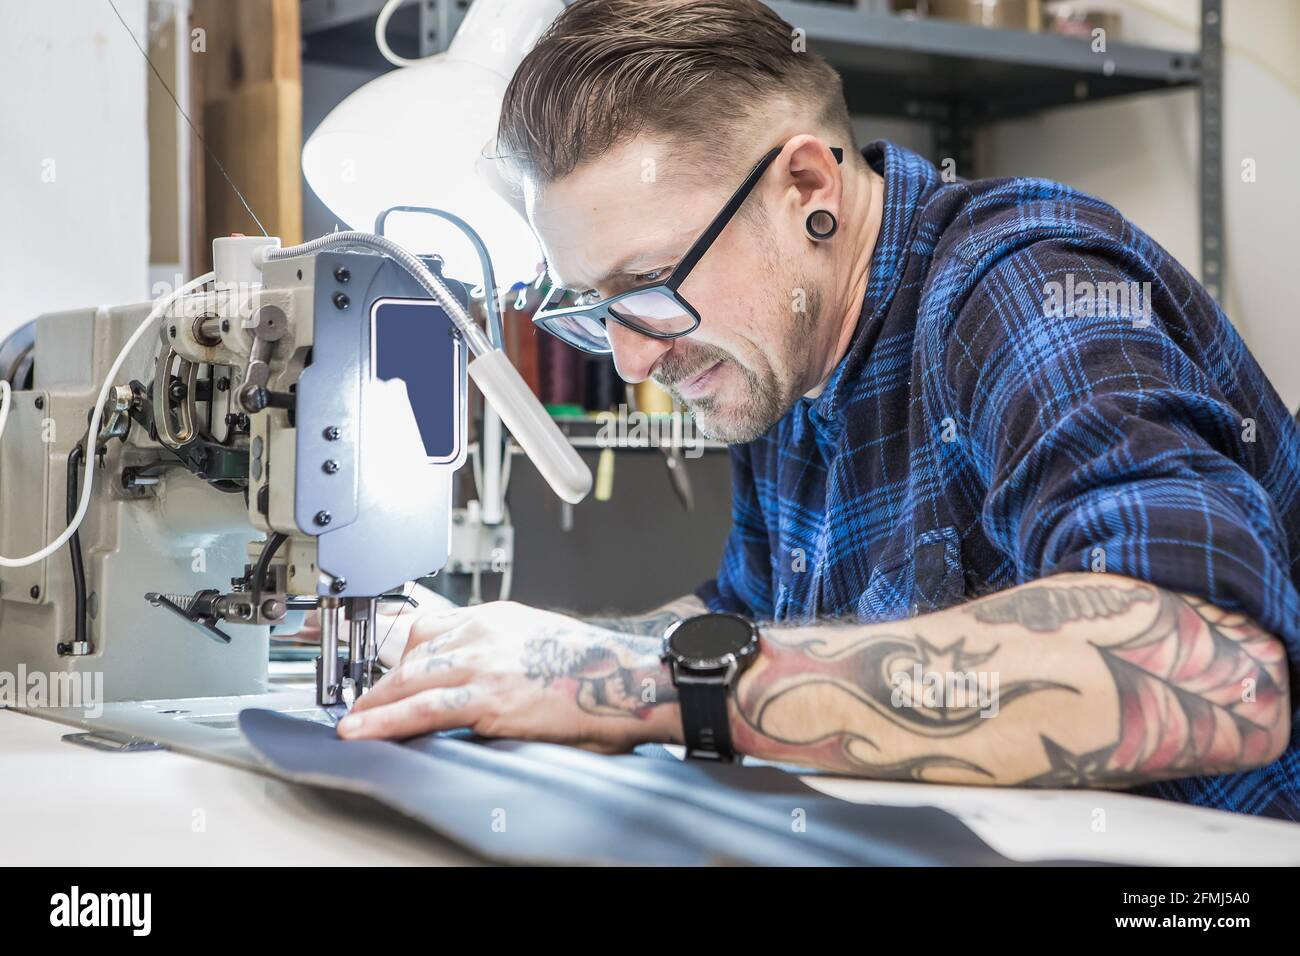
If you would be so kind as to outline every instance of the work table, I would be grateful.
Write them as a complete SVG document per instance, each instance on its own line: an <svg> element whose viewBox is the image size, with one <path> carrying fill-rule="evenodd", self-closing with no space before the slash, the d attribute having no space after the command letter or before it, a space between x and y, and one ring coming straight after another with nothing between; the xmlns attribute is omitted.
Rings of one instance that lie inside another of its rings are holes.
<svg viewBox="0 0 1300 956"><path fill-rule="evenodd" d="M0 710L0 763L5 769L5 798L0 804L0 865L450 865L473 863L475 858L423 828L365 800L288 784L258 773L170 751L104 752L62 741L75 728L27 714ZM1300 826L1120 794L1091 791L1039 791L929 785L810 776L804 782L832 796L863 803L939 806L957 816L995 849L1014 860L1073 859L1148 865L1300 865Z"/></svg>

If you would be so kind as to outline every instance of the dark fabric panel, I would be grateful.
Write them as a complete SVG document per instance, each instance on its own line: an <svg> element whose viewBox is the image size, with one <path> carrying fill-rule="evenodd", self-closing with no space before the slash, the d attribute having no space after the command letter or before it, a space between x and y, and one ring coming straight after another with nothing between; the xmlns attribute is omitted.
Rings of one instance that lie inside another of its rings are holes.
<svg viewBox="0 0 1300 956"><path fill-rule="evenodd" d="M777 769L655 759L634 754L605 756L553 744L468 738L463 735L430 735L403 742L340 740L331 727L262 710L246 710L239 716L243 734L271 771L287 780L364 794L421 822L447 838L491 860L516 863L592 863L646 865L752 864L769 865L1010 865L953 815L939 809L856 805L818 794L791 774Z"/></svg>

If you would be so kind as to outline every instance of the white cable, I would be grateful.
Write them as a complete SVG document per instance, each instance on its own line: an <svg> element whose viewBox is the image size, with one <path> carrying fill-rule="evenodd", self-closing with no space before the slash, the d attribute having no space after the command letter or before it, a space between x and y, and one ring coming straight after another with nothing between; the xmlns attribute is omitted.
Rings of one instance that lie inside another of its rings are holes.
<svg viewBox="0 0 1300 956"><path fill-rule="evenodd" d="M10 407L10 395L11 389L7 380L0 379L0 438L2 438Z"/></svg>
<svg viewBox="0 0 1300 956"><path fill-rule="evenodd" d="M498 601L508 601L512 590L513 570L513 556L512 560L505 566L500 575L499 582Z"/></svg>
<svg viewBox="0 0 1300 956"><path fill-rule="evenodd" d="M472 442L469 446L467 452L471 467L471 475L474 485L474 499L481 499L481 488L482 482L481 469L479 459L478 442Z"/></svg>
<svg viewBox="0 0 1300 956"><path fill-rule="evenodd" d="M421 59L409 59L396 54L389 45L386 38L386 34L389 21L396 8L401 5L404 0L387 0L377 17L375 28L375 41L380 53L388 62L398 67L406 67L418 63Z"/></svg>
<svg viewBox="0 0 1300 956"><path fill-rule="evenodd" d="M477 324L440 278L431 273L418 258L387 237L358 231L344 231L327 234L295 246L279 248L263 245L254 254L257 263L310 255L326 248L351 245L370 248L387 255L400 265L421 285L449 316L466 339L471 351L479 356L493 352L495 347L486 334Z"/></svg>
<svg viewBox="0 0 1300 956"><path fill-rule="evenodd" d="M500 494L502 501L503 510L509 510L505 504L505 498L508 490L511 472L511 463L513 455L508 446L504 452L500 483ZM508 524L508 513L505 520Z"/></svg>
<svg viewBox="0 0 1300 956"><path fill-rule="evenodd" d="M63 533L43 548L32 554L21 558L0 557L0 567L25 567L43 560L65 545L79 527L87 513L92 494L93 476L96 459L95 448L104 407L116 377L127 356L146 332L157 327L157 321L175 299L196 289L214 278L214 272L208 272L161 298L124 345L108 371L94 408L87 433L89 446L86 450L83 487L77 512ZM10 395L9 386L5 383L0 392L0 435L8 415Z"/></svg>
<svg viewBox="0 0 1300 956"><path fill-rule="evenodd" d="M495 407L503 422L558 496L574 505L590 491L592 476L584 461L545 410L499 344L494 344L443 282L415 256L391 240L378 234L349 231L329 234L293 247L278 249L263 245L253 252L254 264L260 269L266 262L313 254L324 248L353 245L379 250L405 269L429 293L458 328L476 358L469 363L468 372L490 406Z"/></svg>

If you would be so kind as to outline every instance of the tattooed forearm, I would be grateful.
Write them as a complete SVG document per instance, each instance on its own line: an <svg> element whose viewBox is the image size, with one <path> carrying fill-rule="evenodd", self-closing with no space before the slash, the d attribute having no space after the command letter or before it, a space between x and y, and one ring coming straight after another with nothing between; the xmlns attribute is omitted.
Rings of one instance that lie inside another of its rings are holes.
<svg viewBox="0 0 1300 956"><path fill-rule="evenodd" d="M1009 593L988 598L965 607L980 622L991 624L1017 623L1033 631L1044 632L1054 631L1073 621L1102 619L1121 615L1135 603L1154 600L1154 590L1142 587L1127 588L1109 585L1058 586L1046 584L1018 589Z"/></svg>
<svg viewBox="0 0 1300 956"><path fill-rule="evenodd" d="M765 716L786 698L818 685L834 688L875 712L881 719L918 735L947 737L965 734L1012 702L1040 690L1078 691L1063 682L1043 680L1014 681L1003 688L999 680L986 681L982 693L976 670L1000 650L997 645L982 653L967 652L964 637L945 647L937 647L921 637L872 633L830 648L824 640L812 639L798 644L799 654L784 654L754 680L747 683L740 698L741 712L755 727L763 727ZM930 679L933 674L943 678L939 681Z"/></svg>
<svg viewBox="0 0 1300 956"><path fill-rule="evenodd" d="M1097 649L1112 676L1118 697L1120 735L1114 743L1086 753L1076 753L1047 736L1041 738L1050 769L1023 782L1032 786L1127 786L1158 779L1228 772L1269 762L1278 749L1280 727L1287 726L1289 713L1287 659L1280 643L1241 615L1221 611L1201 599L1162 592L1158 593L1159 613L1151 625L1133 637Z"/></svg>
<svg viewBox="0 0 1300 956"><path fill-rule="evenodd" d="M1228 614L1204 602L1120 578L1077 574L1026 586L955 609L893 625L815 627L765 631L762 653L735 690L734 736L749 754L880 778L1038 786L1129 786L1157 779L1227 772L1267 763L1283 750L1289 734L1287 660L1281 643L1241 615Z"/></svg>
<svg viewBox="0 0 1300 956"><path fill-rule="evenodd" d="M637 637L592 627L580 627L529 639L524 643L523 662L526 678L541 681L545 687L562 680L573 681L577 705L589 714L600 716L646 719L656 706L677 701L677 694L666 671L656 658L658 643L654 638Z"/></svg>
<svg viewBox="0 0 1300 956"><path fill-rule="evenodd" d="M976 671L1000 649L996 645L984 652L967 651L964 638L942 647L916 636L874 632L852 636L857 629L819 628L829 636L783 643L779 632L770 633L765 664L739 685L736 696L737 711L748 727L784 757L880 779L992 781L994 775L977 762L957 753L932 753L917 745L902 759L882 757L886 739L902 733L909 740L957 738L977 730L987 719L1019 699L1045 691L1077 693L1068 683L1046 680L981 681ZM792 712L806 711L812 701L821 703L826 719L808 722L789 719Z"/></svg>

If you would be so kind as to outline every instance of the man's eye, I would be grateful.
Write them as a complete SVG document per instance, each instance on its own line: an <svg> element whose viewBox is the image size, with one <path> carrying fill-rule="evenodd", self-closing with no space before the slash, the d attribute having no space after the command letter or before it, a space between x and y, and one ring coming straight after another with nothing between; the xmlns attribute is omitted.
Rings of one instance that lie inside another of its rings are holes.
<svg viewBox="0 0 1300 956"><path fill-rule="evenodd" d="M599 293L595 290L587 290L583 291L575 291L571 292L572 304L582 306L592 304L600 299Z"/></svg>
<svg viewBox="0 0 1300 956"><path fill-rule="evenodd" d="M635 284L639 285L657 282L670 272L667 268L655 270L649 272L638 274L633 277Z"/></svg>

